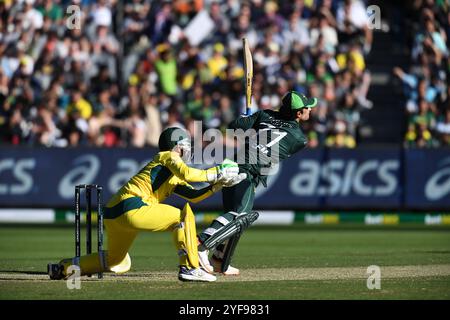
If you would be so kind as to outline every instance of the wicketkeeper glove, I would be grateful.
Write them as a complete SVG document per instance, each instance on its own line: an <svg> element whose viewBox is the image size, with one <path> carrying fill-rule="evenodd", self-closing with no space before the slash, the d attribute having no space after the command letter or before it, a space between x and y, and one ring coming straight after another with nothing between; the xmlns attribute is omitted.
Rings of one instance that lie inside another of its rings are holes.
<svg viewBox="0 0 450 320"><path fill-rule="evenodd" d="M231 187L238 184L247 178L247 174L245 173L240 173L236 176L231 178L226 179L222 179L218 181L218 184L221 184L223 188L224 187Z"/></svg>
<svg viewBox="0 0 450 320"><path fill-rule="evenodd" d="M225 178L223 177L219 179L216 183L212 185L212 191L215 193L219 191L224 187L231 187L238 184L247 178L247 174L245 173L241 173L236 176L229 178Z"/></svg>
<svg viewBox="0 0 450 320"><path fill-rule="evenodd" d="M239 168L237 163L228 159L225 159L222 164L216 167L216 173L208 173L207 176L208 182L213 183L215 183L221 180L225 180L230 179L239 175Z"/></svg>
<svg viewBox="0 0 450 320"><path fill-rule="evenodd" d="M211 189L213 193L215 193L221 190L222 188L223 187L221 183L215 183L217 184L213 184Z"/></svg>

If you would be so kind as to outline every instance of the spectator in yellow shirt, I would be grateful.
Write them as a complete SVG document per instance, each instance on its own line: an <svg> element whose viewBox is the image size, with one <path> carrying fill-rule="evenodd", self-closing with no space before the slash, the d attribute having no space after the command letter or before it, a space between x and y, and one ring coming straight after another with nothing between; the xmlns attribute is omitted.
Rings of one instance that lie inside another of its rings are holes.
<svg viewBox="0 0 450 320"><path fill-rule="evenodd" d="M72 100L68 107L67 112L68 114L72 114L76 112L83 118L87 120L91 117L92 113L92 106L88 101L83 98L82 94L79 90L75 90L72 94Z"/></svg>
<svg viewBox="0 0 450 320"><path fill-rule="evenodd" d="M224 79L225 77L225 70L228 65L228 61L223 55L224 50L224 46L222 44L218 43L214 45L214 52L212 57L208 60L207 64L212 74L215 78L219 78Z"/></svg>

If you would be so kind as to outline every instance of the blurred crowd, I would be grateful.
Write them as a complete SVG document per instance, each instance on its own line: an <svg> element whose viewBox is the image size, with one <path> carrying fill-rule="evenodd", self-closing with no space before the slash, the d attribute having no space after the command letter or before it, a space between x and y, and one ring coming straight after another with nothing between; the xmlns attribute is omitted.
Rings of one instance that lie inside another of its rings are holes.
<svg viewBox="0 0 450 320"><path fill-rule="evenodd" d="M247 37L253 54L254 68L252 111L278 108L283 94L289 90L296 90L319 98L320 104L304 128L308 134L311 146L356 147L361 111L372 108L373 103L366 98L372 80L365 63L372 47L372 31L367 25L366 2L359 0L295 0L291 1L185 0L164 1L136 0L121 1L109 0L90 1L38 0L0 0L0 142L4 144L57 147L76 146L133 147L156 146L160 131L169 126L180 126L192 131L196 120L201 120L203 129L214 128L224 130L229 122L244 111L245 102L243 83L242 38ZM432 11L424 9L415 51L417 69L425 70L427 65L437 65L441 71L448 58L440 17ZM408 107L412 120L430 112L445 118L432 118L436 125L426 124L428 129L448 131L449 113L440 115L438 105L432 106L428 98L417 95L414 107ZM413 93L425 80L427 88L440 81L441 74L428 67L428 78L416 81ZM426 44L433 46L430 53L426 49ZM76 9L66 10L73 3ZM401 74L407 84L406 73Z"/></svg>
<svg viewBox="0 0 450 320"><path fill-rule="evenodd" d="M410 17L409 26L411 41L411 61L408 71L397 66L392 73L402 81L404 95L406 99L405 109L407 126L404 143L408 147L429 147L450 146L450 57L449 53L450 43L450 5L448 1L423 0L412 3L416 16Z"/></svg>

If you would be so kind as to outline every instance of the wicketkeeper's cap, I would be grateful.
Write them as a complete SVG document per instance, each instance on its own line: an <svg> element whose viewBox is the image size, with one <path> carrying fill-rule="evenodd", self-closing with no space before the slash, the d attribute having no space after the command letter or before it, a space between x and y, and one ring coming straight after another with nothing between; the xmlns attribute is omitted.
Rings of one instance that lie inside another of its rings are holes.
<svg viewBox="0 0 450 320"><path fill-rule="evenodd" d="M317 98L309 98L305 96L306 95L293 91L291 91L287 93L282 97L282 108L288 108L292 110L299 110L303 108L312 108L317 106L318 100Z"/></svg>

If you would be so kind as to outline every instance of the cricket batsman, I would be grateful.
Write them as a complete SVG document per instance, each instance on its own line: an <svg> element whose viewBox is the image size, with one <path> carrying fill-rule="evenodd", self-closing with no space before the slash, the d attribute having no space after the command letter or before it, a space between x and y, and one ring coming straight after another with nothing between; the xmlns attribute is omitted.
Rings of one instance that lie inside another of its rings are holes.
<svg viewBox="0 0 450 320"><path fill-rule="evenodd" d="M212 222L198 237L199 247L199 262L203 269L211 274L218 272L228 275L238 275L240 270L230 265L231 259L242 232L252 224L258 217L258 212L252 212L255 195L255 189L260 182L267 188L267 181L268 169L302 149L307 145L307 139L300 127L300 123L306 121L310 118L311 108L315 107L318 102L317 98L309 98L298 92L292 91L285 94L282 98L282 103L279 111L263 110L257 112L250 116L242 116L230 123L229 128L246 130L253 129L256 135L256 143L246 142L245 147L245 160L243 164L239 161L239 172L246 174L246 178L234 186L222 189L224 213ZM210 258L209 255L210 249L214 251Z"/></svg>
<svg viewBox="0 0 450 320"><path fill-rule="evenodd" d="M221 189L222 186L230 186L241 181L247 177L244 173L239 174L238 164L227 159L220 165L206 170L202 170L189 167L184 162L190 159L191 149L191 144L187 134L184 130L177 128L168 128L161 133L159 140L159 151L152 160L125 184L109 201L104 209L104 222L108 240L108 250L83 256L78 258L64 259L59 264L48 264L48 272L51 279L62 279L70 276L67 269L72 265L80 266L81 275L87 275L107 271L119 273L127 272L131 267L131 261L128 251L137 235L141 231L172 231L179 258L179 269L178 278L182 281L202 281L211 282L216 280L215 276L205 272L199 267L195 218L188 202L182 210L162 203L169 195L174 194L193 202L201 201ZM194 189L188 182L209 182L210 186L200 189Z"/></svg>

